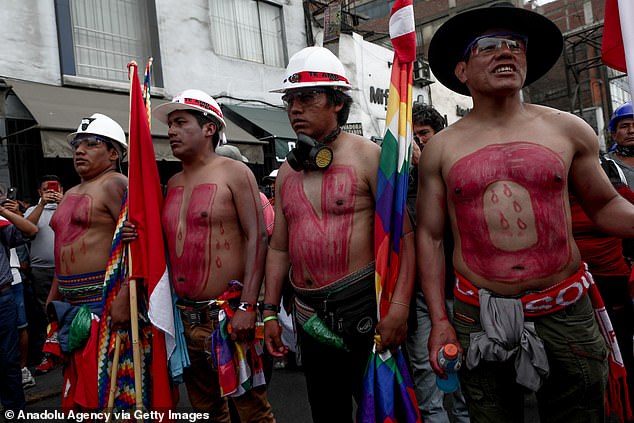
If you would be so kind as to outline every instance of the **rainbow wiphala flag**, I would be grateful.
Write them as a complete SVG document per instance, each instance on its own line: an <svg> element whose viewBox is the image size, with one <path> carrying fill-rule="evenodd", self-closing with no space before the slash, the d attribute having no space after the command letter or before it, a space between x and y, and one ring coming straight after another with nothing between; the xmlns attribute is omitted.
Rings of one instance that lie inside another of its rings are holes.
<svg viewBox="0 0 634 423"><path fill-rule="evenodd" d="M413 64L416 54L416 43L412 0L397 0L393 7L390 22L390 34L395 51L391 77L386 120L386 130L383 141L378 173L374 235L375 245L377 309L379 320L387 314L399 271L403 224L405 218L412 136L412 82ZM376 344L367 365L363 388L363 395L358 411L357 422L362 423L421 422L413 386L400 348L393 355L389 350L378 353Z"/></svg>

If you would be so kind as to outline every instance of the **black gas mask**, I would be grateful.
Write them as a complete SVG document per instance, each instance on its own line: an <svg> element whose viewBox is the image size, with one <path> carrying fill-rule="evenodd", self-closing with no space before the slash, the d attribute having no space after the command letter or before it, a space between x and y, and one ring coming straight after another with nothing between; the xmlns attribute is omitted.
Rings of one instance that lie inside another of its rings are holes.
<svg viewBox="0 0 634 423"><path fill-rule="evenodd" d="M296 146L287 154L286 159L288 163L295 171L308 170L324 170L328 168L332 162L333 158L333 152L326 144L321 143L310 137L304 134L300 133L297 140Z"/></svg>

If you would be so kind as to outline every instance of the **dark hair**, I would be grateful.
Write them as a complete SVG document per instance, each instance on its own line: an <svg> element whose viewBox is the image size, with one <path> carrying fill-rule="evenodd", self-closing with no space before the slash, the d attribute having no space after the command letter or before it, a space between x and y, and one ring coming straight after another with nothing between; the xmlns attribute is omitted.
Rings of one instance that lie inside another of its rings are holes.
<svg viewBox="0 0 634 423"><path fill-rule="evenodd" d="M414 103L412 111L412 124L423 125L427 125L431 126L435 133L440 132L446 125L445 121L438 111L431 106L420 103Z"/></svg>
<svg viewBox="0 0 634 423"><path fill-rule="evenodd" d="M114 149L117 152L118 156L117 160L118 160L120 164L123 160L124 151L124 147L122 146L117 142L109 138L107 138L107 142L105 142L106 147L108 152Z"/></svg>
<svg viewBox="0 0 634 423"><path fill-rule="evenodd" d="M183 110L195 117L198 123L201 128L208 123L212 123L216 126L216 130L212 138L213 149L215 149L219 142L220 138L220 125L217 121L210 117L205 115L201 112L190 110Z"/></svg>
<svg viewBox="0 0 634 423"><path fill-rule="evenodd" d="M59 179L57 175L47 174L49 175L43 175L40 179L40 186L45 182L51 181L55 181L60 182Z"/></svg>
<svg viewBox="0 0 634 423"><path fill-rule="evenodd" d="M334 105L341 104L343 105L342 109L338 112L337 119L338 126L342 126L346 124L348 119L351 107L353 101L352 97L347 94L341 90L327 88L325 92L327 98L328 104Z"/></svg>

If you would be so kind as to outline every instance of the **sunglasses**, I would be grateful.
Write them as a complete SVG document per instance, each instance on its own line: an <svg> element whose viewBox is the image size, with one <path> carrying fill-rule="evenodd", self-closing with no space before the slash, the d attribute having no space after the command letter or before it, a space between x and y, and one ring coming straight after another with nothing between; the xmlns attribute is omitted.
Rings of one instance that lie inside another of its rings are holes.
<svg viewBox="0 0 634 423"><path fill-rule="evenodd" d="M110 141L98 136L94 135L89 135L91 136L77 137L70 142L70 145L76 150L80 146L84 146L85 148L92 149L97 148L103 144L107 146L112 146Z"/></svg>
<svg viewBox="0 0 634 423"><path fill-rule="evenodd" d="M327 91L324 89L316 88L308 90L294 91L289 93L285 93L282 97L282 101L284 102L286 108L292 107L295 101L299 101L303 106L309 106L313 105L317 103L320 97L319 95Z"/></svg>
<svg viewBox="0 0 634 423"><path fill-rule="evenodd" d="M477 37L467 46L463 54L465 60L472 56L493 54L499 52L502 48L505 44L509 51L515 54L526 53L528 39L523 35L511 32L498 32Z"/></svg>

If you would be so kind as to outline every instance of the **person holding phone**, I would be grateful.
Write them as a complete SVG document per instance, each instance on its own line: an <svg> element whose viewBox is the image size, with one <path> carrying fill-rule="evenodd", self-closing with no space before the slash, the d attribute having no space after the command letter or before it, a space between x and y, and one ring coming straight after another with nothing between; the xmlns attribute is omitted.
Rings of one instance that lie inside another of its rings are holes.
<svg viewBox="0 0 634 423"><path fill-rule="evenodd" d="M6 413L8 411L16 412L24 409L25 405L20 358L18 323L18 305L12 292L13 275L11 269L9 250L24 244L37 233L37 227L13 210L17 210L15 201L0 198L0 258L0 358L3 368L0 374L0 401Z"/></svg>
<svg viewBox="0 0 634 423"><path fill-rule="evenodd" d="M31 241L30 262L31 279L35 298L41 309L41 314L38 309L37 331L38 335L35 341L41 351L46 333L47 320L45 311L46 301L49 294L55 271L54 254L54 233L49 224L51 219L63 197L63 191L57 175L44 175L41 179L38 191L40 198L38 204L27 209L25 215L27 219L38 227L38 235ZM53 357L45 356L35 370L35 374L43 374L58 366Z"/></svg>

